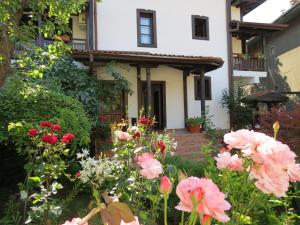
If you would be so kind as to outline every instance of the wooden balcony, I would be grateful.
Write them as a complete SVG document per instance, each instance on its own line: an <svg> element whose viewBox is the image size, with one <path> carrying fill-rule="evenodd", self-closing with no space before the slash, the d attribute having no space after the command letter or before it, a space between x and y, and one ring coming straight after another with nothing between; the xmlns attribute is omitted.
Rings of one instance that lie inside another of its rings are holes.
<svg viewBox="0 0 300 225"><path fill-rule="evenodd" d="M266 71L265 66L265 59L263 58L244 57L242 57L237 55L233 55L233 59L232 57L233 63L233 68L234 70L247 71Z"/></svg>
<svg viewBox="0 0 300 225"><path fill-rule="evenodd" d="M71 40L67 42L65 42L71 46L73 50L86 50L87 48L87 43L85 39L73 39ZM23 51L29 50L29 44L28 46L24 44L20 43L16 43L15 50L15 54L17 54ZM50 40L42 40L41 45L41 47L46 48L54 41ZM37 45L37 41L34 41L34 40L30 42L30 44L35 45Z"/></svg>

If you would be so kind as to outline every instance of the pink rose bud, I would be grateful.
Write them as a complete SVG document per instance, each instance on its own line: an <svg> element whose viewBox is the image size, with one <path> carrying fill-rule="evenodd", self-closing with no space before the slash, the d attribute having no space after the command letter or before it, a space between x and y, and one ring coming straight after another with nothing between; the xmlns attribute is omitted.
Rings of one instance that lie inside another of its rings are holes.
<svg viewBox="0 0 300 225"><path fill-rule="evenodd" d="M166 176L164 176L161 178L160 191L163 195L169 195L171 193L172 189L172 183L170 179Z"/></svg>

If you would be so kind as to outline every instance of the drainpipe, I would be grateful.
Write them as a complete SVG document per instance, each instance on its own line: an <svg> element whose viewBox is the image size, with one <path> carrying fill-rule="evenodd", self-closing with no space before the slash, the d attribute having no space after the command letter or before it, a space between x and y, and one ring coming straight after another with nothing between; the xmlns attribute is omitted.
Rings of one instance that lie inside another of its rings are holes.
<svg viewBox="0 0 300 225"><path fill-rule="evenodd" d="M94 14L94 0L89 0L88 6L88 10L87 12L88 16L87 21L87 33L88 41L87 39L88 45L88 50L93 50L94 48L94 20L93 22Z"/></svg>

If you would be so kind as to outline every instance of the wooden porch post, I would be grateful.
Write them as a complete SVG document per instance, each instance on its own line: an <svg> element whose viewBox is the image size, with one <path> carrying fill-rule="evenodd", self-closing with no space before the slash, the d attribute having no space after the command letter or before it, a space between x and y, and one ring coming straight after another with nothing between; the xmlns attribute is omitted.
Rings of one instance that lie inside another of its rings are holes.
<svg viewBox="0 0 300 225"><path fill-rule="evenodd" d="M187 77L189 76L189 72L188 70L184 70L183 73L183 86L184 102L184 117L185 127L186 125L186 121L188 117L188 109L187 94Z"/></svg>
<svg viewBox="0 0 300 225"><path fill-rule="evenodd" d="M137 86L138 102L138 113L139 113L142 107L142 99L141 92L142 94L141 85L141 66L139 65L136 66L137 70Z"/></svg>
<svg viewBox="0 0 300 225"><path fill-rule="evenodd" d="M151 74L150 67L146 67L146 71L147 87L147 100L148 104L147 107L148 107L147 111L149 116L151 116L152 108L151 110L152 104L152 100L151 85Z"/></svg>
<svg viewBox="0 0 300 225"><path fill-rule="evenodd" d="M205 75L204 70L205 69L201 68L200 76L201 84L201 116L204 117L205 117Z"/></svg>

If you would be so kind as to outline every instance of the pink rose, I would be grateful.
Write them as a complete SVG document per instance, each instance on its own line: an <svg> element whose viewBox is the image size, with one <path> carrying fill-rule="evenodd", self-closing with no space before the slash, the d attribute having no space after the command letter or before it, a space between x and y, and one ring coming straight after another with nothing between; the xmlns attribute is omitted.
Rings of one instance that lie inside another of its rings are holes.
<svg viewBox="0 0 300 225"><path fill-rule="evenodd" d="M141 166L141 164L145 161L149 159L154 159L154 155L150 153L146 152L141 155L135 157L135 160L137 164Z"/></svg>
<svg viewBox="0 0 300 225"><path fill-rule="evenodd" d="M160 177L158 176L163 172L161 163L158 160L154 159L148 159L148 160L141 162L142 171L141 169L140 174L150 180Z"/></svg>
<svg viewBox="0 0 300 225"><path fill-rule="evenodd" d="M289 178L291 182L295 182L300 181L300 165L298 164L290 164L288 167L288 172L287 170L289 177Z"/></svg>
<svg viewBox="0 0 300 225"><path fill-rule="evenodd" d="M206 219L209 216L213 217L221 222L226 222L231 219L226 215L224 211L229 210L232 206L225 200L225 196L211 180L207 178L188 177L190 178L182 180L178 185L176 189L176 193L180 200L179 204L175 208L182 211L190 212L193 210L195 202L197 204L196 207L197 212L206 215Z"/></svg>
<svg viewBox="0 0 300 225"><path fill-rule="evenodd" d="M116 131L115 130L115 135L119 141L128 141L130 138L131 137L129 133L128 132L118 131L120 130Z"/></svg>
<svg viewBox="0 0 300 225"><path fill-rule="evenodd" d="M224 136L224 141L229 145L228 148L236 148L241 150L245 158L252 160L253 164L250 168L250 177L254 178L256 187L266 194L273 194L278 197L284 196L288 189L290 180L292 182L300 180L300 166L296 164L296 154L290 150L288 146L278 141L273 138L262 133L245 130L241 130L236 132L232 132ZM230 166L228 154L221 157L216 158L218 167L228 167Z"/></svg>
<svg viewBox="0 0 300 225"><path fill-rule="evenodd" d="M227 169L235 171L241 171L245 168L243 168L243 163L241 159L239 158L237 154L231 156L229 152L222 152L224 153L219 153L217 157L215 157L216 162L217 160L217 165L218 169L222 170L223 169Z"/></svg>
<svg viewBox="0 0 300 225"><path fill-rule="evenodd" d="M277 165L276 164L264 163L263 165L252 167L250 173L250 177L256 179L255 186L263 192L267 194L273 194L278 197L281 197L286 195L284 194L288 191L289 183L289 177L286 171L281 168Z"/></svg>
<svg viewBox="0 0 300 225"><path fill-rule="evenodd" d="M164 195L169 195L171 193L172 189L172 183L170 179L166 176L163 176L161 179L160 188L160 192Z"/></svg>
<svg viewBox="0 0 300 225"><path fill-rule="evenodd" d="M69 220L67 221L63 224L61 225L88 225L88 222L83 224L79 223L81 222L81 219L79 218L73 218L70 222Z"/></svg>
<svg viewBox="0 0 300 225"><path fill-rule="evenodd" d="M139 217L135 217L135 220L131 222L127 223L122 220L121 221L120 225L140 225L138 218Z"/></svg>

